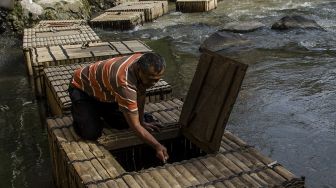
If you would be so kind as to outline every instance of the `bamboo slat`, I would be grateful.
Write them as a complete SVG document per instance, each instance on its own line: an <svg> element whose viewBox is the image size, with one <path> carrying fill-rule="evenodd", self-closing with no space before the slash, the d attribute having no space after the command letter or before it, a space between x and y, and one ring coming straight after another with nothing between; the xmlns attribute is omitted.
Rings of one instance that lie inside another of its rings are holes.
<svg viewBox="0 0 336 188"><path fill-rule="evenodd" d="M87 25L87 21L85 20L80 19L76 20L42 20L33 28L50 28L67 27L74 27L83 25Z"/></svg>
<svg viewBox="0 0 336 188"><path fill-rule="evenodd" d="M71 102L68 91L69 84L72 77L74 71L79 68L89 65L89 63L82 63L80 64L64 65L55 67L51 67L44 69L44 80L43 82L45 86L44 88L44 92L47 99L48 106L53 116L59 116L63 114L70 114ZM153 98L156 94L160 99L166 98L170 98L172 90L171 86L165 80L161 80L146 91L146 98ZM174 107L172 111L168 111L169 114L174 113L179 107ZM175 115L173 119L172 123L177 122L177 116ZM149 99L147 100L151 102L156 102ZM174 106L180 105L179 103Z"/></svg>
<svg viewBox="0 0 336 188"><path fill-rule="evenodd" d="M185 13L190 12L206 12L211 10L217 8L217 0L177 0L176 3L176 11L185 12Z"/></svg>
<svg viewBox="0 0 336 188"><path fill-rule="evenodd" d="M107 10L107 12L140 12L144 13L145 20L146 22L150 22L168 12L168 2L166 1L141 1L139 2L126 2L122 4L116 6L112 8Z"/></svg>
<svg viewBox="0 0 336 188"><path fill-rule="evenodd" d="M103 29L125 30L133 29L134 27L138 25L142 25L145 21L145 17L143 12L106 12L94 18L90 21L90 25L94 27L99 27Z"/></svg>

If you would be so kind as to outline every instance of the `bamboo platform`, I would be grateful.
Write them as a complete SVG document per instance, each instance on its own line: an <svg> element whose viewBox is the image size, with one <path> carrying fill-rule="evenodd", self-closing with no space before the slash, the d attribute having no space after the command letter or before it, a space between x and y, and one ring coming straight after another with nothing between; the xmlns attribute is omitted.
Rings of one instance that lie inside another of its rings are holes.
<svg viewBox="0 0 336 188"><path fill-rule="evenodd" d="M79 20L42 20L33 28L50 28L67 27L77 27L83 25L87 25L87 21L82 19L77 19Z"/></svg>
<svg viewBox="0 0 336 188"><path fill-rule="evenodd" d="M74 45L63 45L47 47L36 48L32 49L32 64L34 76L34 80L36 89L37 96L44 96L43 69L52 66L56 66L76 63L94 61L107 59L115 56L132 54L134 53L151 52L152 50L146 45L142 42L137 40L132 40L130 41L102 42L92 43L84 45L80 44Z"/></svg>
<svg viewBox="0 0 336 188"><path fill-rule="evenodd" d="M145 22L150 22L168 12L168 2L166 1L141 1L139 2L127 2L116 6L112 8L107 10L107 12L143 12L145 17Z"/></svg>
<svg viewBox="0 0 336 188"><path fill-rule="evenodd" d="M73 130L71 117L62 117L54 119L48 119L48 135L53 168L53 174L56 187L139 187L228 187L232 188L239 187L286 187L297 188L304 187L304 179L298 178L280 164L265 156L228 131L223 134L220 151L216 153L186 160L178 161L162 166L152 167L139 171L127 172L106 148L99 143L84 141L79 138ZM110 134L119 134L111 131ZM178 153L170 153L170 155L175 155ZM123 134L121 131L119 135Z"/></svg>
<svg viewBox="0 0 336 188"><path fill-rule="evenodd" d="M176 0L176 11L185 12L183 13L200 12L206 12L211 10L217 8L217 0Z"/></svg>
<svg viewBox="0 0 336 188"><path fill-rule="evenodd" d="M90 21L90 25L94 27L99 27L103 29L126 30L129 30L134 28L134 27L138 25L142 25L145 21L144 13L142 12L106 12L96 17Z"/></svg>
<svg viewBox="0 0 336 188"><path fill-rule="evenodd" d="M86 43L91 42L100 42L101 40L97 35L89 26L85 25L80 26L58 27L34 28L24 29L23 46L23 50L25 57L27 69L30 76L33 76L32 57L33 52L32 51L33 48L48 47L61 45L78 44Z"/></svg>
<svg viewBox="0 0 336 188"><path fill-rule="evenodd" d="M44 69L44 80L45 86L43 87L44 91L51 114L55 116L59 116L63 114L69 114L70 112L71 102L68 91L69 83L72 77L74 71L79 68L87 65L90 63L82 63L80 64L64 65L55 67L51 67ZM146 98L146 102L152 102L160 100L164 100L170 97L172 90L171 86L163 80L162 79L151 88L147 89Z"/></svg>

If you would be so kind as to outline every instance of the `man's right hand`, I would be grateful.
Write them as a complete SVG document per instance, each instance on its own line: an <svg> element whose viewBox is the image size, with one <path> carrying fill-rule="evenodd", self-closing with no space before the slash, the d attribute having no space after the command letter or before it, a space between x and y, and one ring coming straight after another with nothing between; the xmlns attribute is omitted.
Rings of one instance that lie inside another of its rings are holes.
<svg viewBox="0 0 336 188"><path fill-rule="evenodd" d="M155 148L156 150L156 157L157 157L164 163L166 163L167 159L168 161L169 156L167 152L167 150L164 146L160 144L159 146Z"/></svg>

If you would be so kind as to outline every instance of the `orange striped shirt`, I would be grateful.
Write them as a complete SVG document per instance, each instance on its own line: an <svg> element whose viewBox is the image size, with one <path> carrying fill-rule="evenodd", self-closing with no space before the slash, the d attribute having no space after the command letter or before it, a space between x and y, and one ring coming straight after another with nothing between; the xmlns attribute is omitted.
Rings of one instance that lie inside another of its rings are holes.
<svg viewBox="0 0 336 188"><path fill-rule="evenodd" d="M126 111L131 112L138 113L137 96L137 92L145 92L145 89L139 85L134 68L132 66L143 54L134 54L131 55L116 57L101 61L96 62L85 67L75 70L72 82L71 81L72 86L81 90L85 92L89 95L94 97L98 100L102 102L117 102L119 105L121 111L128 110Z"/></svg>

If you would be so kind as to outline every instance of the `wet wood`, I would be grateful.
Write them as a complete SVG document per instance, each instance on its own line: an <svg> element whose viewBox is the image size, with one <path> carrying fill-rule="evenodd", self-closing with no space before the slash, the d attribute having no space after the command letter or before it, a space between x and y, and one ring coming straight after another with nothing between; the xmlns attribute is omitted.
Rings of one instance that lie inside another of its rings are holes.
<svg viewBox="0 0 336 188"><path fill-rule="evenodd" d="M210 53L203 53L200 59L192 82L182 109L179 123L182 127L182 131L184 135L201 149L209 153L215 152L219 150L224 130L234 103L237 96L247 68L247 65L235 61L224 57L213 54L209 52ZM221 92L221 96L217 94Z"/></svg>

